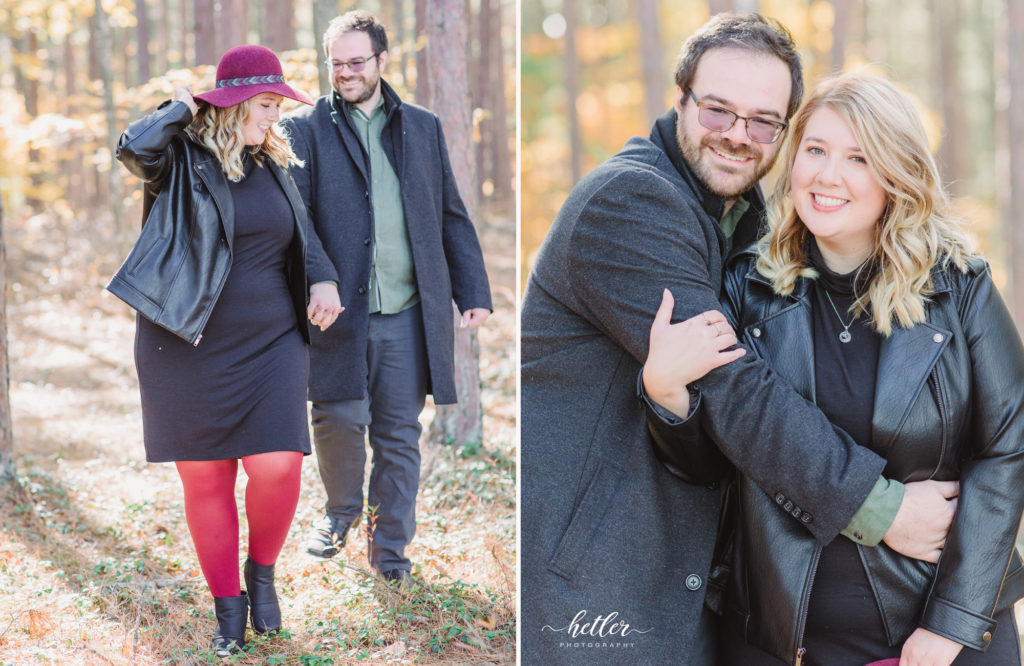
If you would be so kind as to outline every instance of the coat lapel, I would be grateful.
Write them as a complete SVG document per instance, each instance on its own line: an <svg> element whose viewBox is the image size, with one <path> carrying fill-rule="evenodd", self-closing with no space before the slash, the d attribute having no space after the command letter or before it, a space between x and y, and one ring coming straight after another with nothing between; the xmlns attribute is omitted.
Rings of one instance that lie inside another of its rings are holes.
<svg viewBox="0 0 1024 666"><path fill-rule="evenodd" d="M365 182L369 183L366 161L366 155L361 143L354 129L351 125L351 121L343 110L339 110L339 106L345 102L338 100L338 95L334 93L331 106L331 118L352 161L356 166Z"/></svg>
<svg viewBox="0 0 1024 666"><path fill-rule="evenodd" d="M216 160L212 158L195 163L194 168L195 172L202 181L211 195L218 210L225 235L229 248L233 247L234 233L234 216L233 201L226 177L222 173Z"/></svg>
<svg viewBox="0 0 1024 666"><path fill-rule="evenodd" d="M879 350L872 431L873 448L878 451L889 450L922 390L927 390L925 384L940 355L949 343L952 333L948 330L925 321L907 329L898 326L889 338L883 339Z"/></svg>
<svg viewBox="0 0 1024 666"><path fill-rule="evenodd" d="M761 358L768 359L773 370L784 378L800 395L811 401L815 401L814 345L811 336L812 327L811 314L805 297L801 297L784 308L744 328L744 342L756 351Z"/></svg>

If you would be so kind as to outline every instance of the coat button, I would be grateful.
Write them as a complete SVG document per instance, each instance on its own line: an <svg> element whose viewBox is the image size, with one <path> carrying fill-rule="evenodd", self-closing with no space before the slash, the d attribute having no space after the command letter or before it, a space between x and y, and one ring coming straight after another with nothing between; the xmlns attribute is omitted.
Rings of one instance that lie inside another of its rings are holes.
<svg viewBox="0 0 1024 666"><path fill-rule="evenodd" d="M366 288L362 286L360 286L357 290L358 294L362 295L366 293Z"/></svg>
<svg viewBox="0 0 1024 666"><path fill-rule="evenodd" d="M369 246L371 241L369 237L367 237L363 239L363 245L365 246Z"/></svg>
<svg viewBox="0 0 1024 666"><path fill-rule="evenodd" d="M751 328L751 333L754 338L759 338L761 335L761 329L756 327L752 329Z"/></svg>
<svg viewBox="0 0 1024 666"><path fill-rule="evenodd" d="M992 634L990 631L986 631L983 635L982 637L982 641L986 643L990 642L992 638Z"/></svg>
<svg viewBox="0 0 1024 666"><path fill-rule="evenodd" d="M935 343L939 343L943 342L944 338L944 336L940 333L936 333L932 338Z"/></svg>
<svg viewBox="0 0 1024 666"><path fill-rule="evenodd" d="M813 517L809 514L805 512L800 517L800 521L805 524L809 524L813 521Z"/></svg>
<svg viewBox="0 0 1024 666"><path fill-rule="evenodd" d="M694 591L699 590L702 584L702 580L700 576L696 574L691 574L686 577L685 582L687 589Z"/></svg>
<svg viewBox="0 0 1024 666"><path fill-rule="evenodd" d="M786 501L783 505L784 510L788 512L792 512L794 508L795 505L790 501Z"/></svg>
<svg viewBox="0 0 1024 666"><path fill-rule="evenodd" d="M786 500L785 496L780 492L775 495L775 500L777 504L782 505Z"/></svg>

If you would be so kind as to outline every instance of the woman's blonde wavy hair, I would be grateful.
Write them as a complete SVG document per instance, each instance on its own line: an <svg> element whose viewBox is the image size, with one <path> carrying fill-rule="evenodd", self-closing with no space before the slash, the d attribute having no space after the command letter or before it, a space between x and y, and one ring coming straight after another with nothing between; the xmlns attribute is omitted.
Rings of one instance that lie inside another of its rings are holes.
<svg viewBox="0 0 1024 666"><path fill-rule="evenodd" d="M767 206L768 232L759 242L757 269L773 281L774 290L780 294L791 294L799 277L816 278L818 273L809 266L805 251L809 232L794 210L790 194L792 168L810 116L821 107L828 107L849 122L869 167L886 192L886 204L876 228L873 254L864 266L874 266L874 276L850 308L856 315L869 310L876 330L888 338L895 324L907 328L925 320L925 300L932 287L930 271L939 262L944 267L951 262L963 271L972 248L961 222L951 214L949 198L941 182L937 166L930 151L925 128L911 100L892 83L877 75L857 71L823 81L802 105L791 124L792 132L785 156L782 173Z"/></svg>
<svg viewBox="0 0 1024 666"><path fill-rule="evenodd" d="M243 131L244 122L248 118L254 98L250 98L238 104L227 107L219 107L203 102L187 130L191 138L207 148L217 157L223 171L230 181L239 182L244 176L242 154L246 148ZM272 124L261 145L249 147L250 154L258 164L262 165L265 158L286 169L291 164L302 166L303 162L296 157L287 139L278 133L277 126Z"/></svg>

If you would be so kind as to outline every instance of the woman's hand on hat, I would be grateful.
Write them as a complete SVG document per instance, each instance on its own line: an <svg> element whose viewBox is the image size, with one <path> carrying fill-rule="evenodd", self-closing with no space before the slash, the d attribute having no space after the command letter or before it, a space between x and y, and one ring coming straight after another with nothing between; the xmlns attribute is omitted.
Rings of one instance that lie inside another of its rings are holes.
<svg viewBox="0 0 1024 666"><path fill-rule="evenodd" d="M340 299L336 285L332 282L321 282L311 285L309 303L307 309L307 315L310 322L324 331L333 323L345 308L340 305Z"/></svg>
<svg viewBox="0 0 1024 666"><path fill-rule="evenodd" d="M188 106L193 114L194 116L198 111L198 107L195 101L194 101L191 88L187 87L177 87L174 92L173 99L176 101L182 101Z"/></svg>

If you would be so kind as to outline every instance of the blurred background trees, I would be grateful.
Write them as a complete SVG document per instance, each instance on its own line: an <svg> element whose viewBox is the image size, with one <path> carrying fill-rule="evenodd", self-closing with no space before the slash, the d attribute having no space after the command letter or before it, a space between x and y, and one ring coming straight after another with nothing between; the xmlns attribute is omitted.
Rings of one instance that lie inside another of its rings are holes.
<svg viewBox="0 0 1024 666"><path fill-rule="evenodd" d="M19 231L29 219L34 235L12 241L29 246L40 237L61 247L90 243L88 265L82 265L81 254L66 253L63 265L52 267L54 280L80 280L82 270L99 282L112 273L136 237L140 222L141 187L113 158L117 137L129 122L155 109L178 85L188 85L199 91L214 86L216 63L227 48L244 43L266 44L280 55L288 81L314 98L330 90L320 40L329 20L353 8L367 9L383 21L391 37L389 67L383 74L404 99L434 109L442 119L460 189L477 225L501 225L514 234L516 0L59 0L0 0L0 187L6 212L4 222ZM481 440L480 407L475 332L461 331L459 365L464 368L467 421L461 412L439 420L435 438L444 441ZM17 247L14 254L31 253L32 247ZM286 99L285 112L297 105ZM0 438L0 475L4 458Z"/></svg>
<svg viewBox="0 0 1024 666"><path fill-rule="evenodd" d="M319 38L330 19L357 6L375 13L387 25L391 39L391 65L385 75L405 99L431 107L426 77L417 77L432 47L427 35L428 19L446 9L458 16L464 33L456 62L449 53L432 74L440 84L453 75L448 67L462 67L474 85L472 97L460 111L468 120L461 128L445 128L450 139L461 140L464 133L479 166L465 185L465 195L486 204L512 205L515 26L514 0L377 0L368 2L317 0L0 0L0 92L3 148L0 178L9 213L16 218L25 205L36 211L52 208L82 210L111 208L108 153L122 127L169 96L175 85L186 83L198 90L213 84L216 63L227 48L242 43L261 43L280 53L288 76L314 98L328 89ZM139 193L127 187L128 200L138 200ZM417 22L414 4L423 6L422 18ZM438 41L433 48L451 47Z"/></svg>
<svg viewBox="0 0 1024 666"><path fill-rule="evenodd" d="M716 12L752 9L780 20L792 31L803 58L807 88L832 72L870 65L890 77L914 97L925 116L944 178L984 252L994 266L996 277L1021 326L1024 322L1024 4L1016 0L780 0L602 0L584 3L572 0L522 0L522 273L524 281L542 238L574 181L620 149L631 135L648 135L653 119L672 105L674 59L684 39Z"/></svg>

